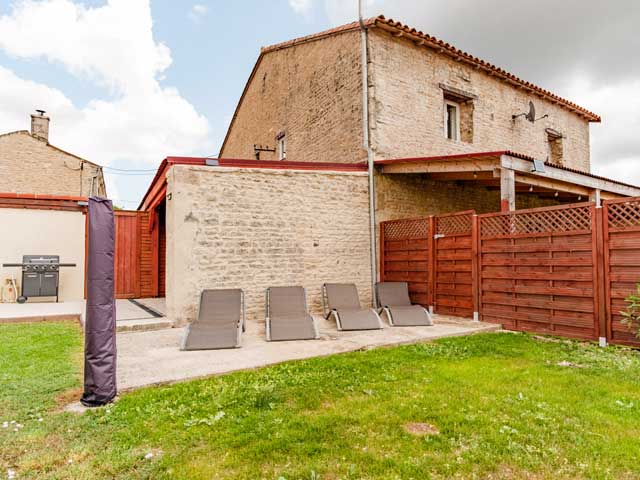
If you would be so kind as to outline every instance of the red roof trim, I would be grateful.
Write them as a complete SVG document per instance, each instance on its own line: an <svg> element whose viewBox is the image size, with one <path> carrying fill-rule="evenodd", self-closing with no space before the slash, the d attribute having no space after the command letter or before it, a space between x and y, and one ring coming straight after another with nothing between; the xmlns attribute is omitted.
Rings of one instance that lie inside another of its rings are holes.
<svg viewBox="0 0 640 480"><path fill-rule="evenodd" d="M367 171L367 163L314 162L280 161L269 161L245 159L218 159L219 166L225 167L248 168L277 169L307 170L316 171L331 171L354 172L360 172Z"/></svg>
<svg viewBox="0 0 640 480"><path fill-rule="evenodd" d="M76 196L57 195L39 194L20 193L6 192L0 192L0 198L7 199L15 199L38 200L63 201L76 201L74 202L83 201L88 201L88 197Z"/></svg>

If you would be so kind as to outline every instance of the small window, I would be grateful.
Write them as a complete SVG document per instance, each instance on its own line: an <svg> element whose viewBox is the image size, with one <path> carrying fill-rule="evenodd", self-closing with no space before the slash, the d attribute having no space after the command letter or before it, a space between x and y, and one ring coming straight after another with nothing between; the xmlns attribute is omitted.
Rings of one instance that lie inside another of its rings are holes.
<svg viewBox="0 0 640 480"><path fill-rule="evenodd" d="M444 119L445 129L444 133L446 138L456 141L460 140L460 104L447 100L445 100L444 107Z"/></svg>
<svg viewBox="0 0 640 480"><path fill-rule="evenodd" d="M283 134L277 138L277 147L278 159L281 160L286 160L286 136Z"/></svg>
<svg viewBox="0 0 640 480"><path fill-rule="evenodd" d="M563 139L564 137L562 133L550 128L547 128L546 131L549 148L549 159L551 163L558 165L563 165L564 163Z"/></svg>

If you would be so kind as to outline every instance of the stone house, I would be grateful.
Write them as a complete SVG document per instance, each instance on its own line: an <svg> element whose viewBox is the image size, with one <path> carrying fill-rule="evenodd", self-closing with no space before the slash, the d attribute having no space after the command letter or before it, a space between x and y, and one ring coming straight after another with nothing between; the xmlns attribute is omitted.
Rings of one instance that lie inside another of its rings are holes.
<svg viewBox="0 0 640 480"><path fill-rule="evenodd" d="M311 310L320 312L322 282L356 282L363 304L372 303L376 266L376 231L381 221L467 210L480 213L616 197L640 195L640 188L590 174L589 123L601 121L595 114L435 38L382 16L334 29L262 49L236 109L218 159L166 157L140 205L141 214L149 215L156 261L164 264L168 315L178 325L194 320L200 291L205 288L242 287L245 291L249 319L264 319L264 290L271 285L305 285ZM373 159L373 192L370 187L368 158ZM362 50L364 37L368 61L363 73ZM367 75L366 104L362 76Z"/></svg>
<svg viewBox="0 0 640 480"><path fill-rule="evenodd" d="M106 197L106 191L102 168L101 166L59 148L49 143L49 130L50 118L41 113L31 115L31 131L21 130L0 135L0 192L10 193L46 195L86 196L95 195Z"/></svg>

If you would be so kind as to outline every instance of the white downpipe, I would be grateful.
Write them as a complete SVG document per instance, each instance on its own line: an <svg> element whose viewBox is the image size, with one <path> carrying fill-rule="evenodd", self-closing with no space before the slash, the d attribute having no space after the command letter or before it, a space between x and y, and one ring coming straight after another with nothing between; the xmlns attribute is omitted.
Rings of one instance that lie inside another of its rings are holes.
<svg viewBox="0 0 640 480"><path fill-rule="evenodd" d="M367 40L367 33L363 18L363 0L358 0L358 11L361 34L361 44L362 54L361 58L362 68L362 84L363 100L362 104L363 120L363 145L366 150L367 154L369 189L369 209L370 231L371 261L371 277L373 305L377 306L377 295L375 286L377 281L376 236L375 197L374 166L374 159L370 144L369 131L368 96L368 63Z"/></svg>

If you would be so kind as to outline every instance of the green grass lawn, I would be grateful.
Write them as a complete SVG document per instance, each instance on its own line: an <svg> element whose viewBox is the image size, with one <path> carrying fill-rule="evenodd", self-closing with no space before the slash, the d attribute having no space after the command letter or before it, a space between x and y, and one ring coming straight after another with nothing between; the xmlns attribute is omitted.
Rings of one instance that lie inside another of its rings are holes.
<svg viewBox="0 0 640 480"><path fill-rule="evenodd" d="M550 478L640 478L640 354L630 350L598 347L570 341L545 341L523 334L490 334L448 339L434 343L360 352L298 362L162 387L143 389L123 395L116 404L80 415L59 412L61 403L77 399L81 382L81 333L71 324L0 325L0 423L15 421L25 426L16 432L14 424L0 430L0 478L6 477L8 468L16 471L18 478L61 479L121 478L126 479L301 479ZM425 436L409 432L412 423L428 431Z"/></svg>

